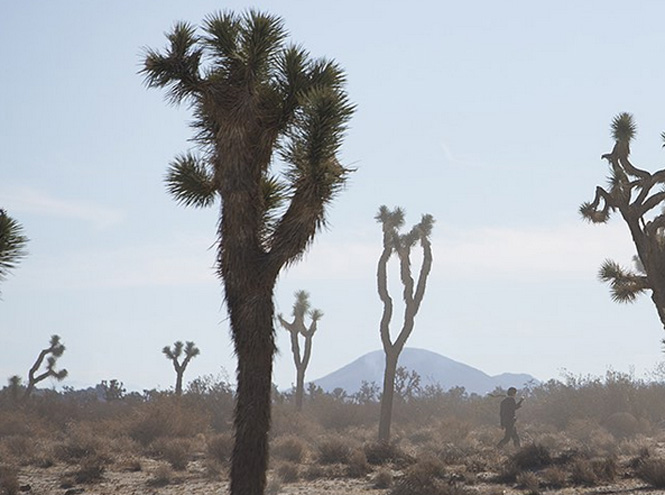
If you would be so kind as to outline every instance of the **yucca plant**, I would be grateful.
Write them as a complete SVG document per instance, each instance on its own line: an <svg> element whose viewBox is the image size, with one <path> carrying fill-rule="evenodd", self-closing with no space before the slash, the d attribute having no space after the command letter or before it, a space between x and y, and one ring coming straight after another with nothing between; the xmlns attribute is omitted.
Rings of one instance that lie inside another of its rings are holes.
<svg viewBox="0 0 665 495"><path fill-rule="evenodd" d="M662 207L665 203L665 170L659 170L653 173L635 167L629 159L631 142L636 134L636 126L632 115L628 113L621 113L614 118L611 125L611 133L615 143L611 152L601 156L610 165L609 187L605 188L597 185L593 201L583 203L579 210L585 219L595 223L606 223L613 212L618 211L629 228L637 253L634 258L635 270L625 269L612 260L606 260L601 267L598 277L604 282L609 283L612 297L617 302L634 302L639 295L649 291L661 321L665 327L665 214ZM653 212L660 207L660 213ZM661 136L665 142L665 132Z"/></svg>
<svg viewBox="0 0 665 495"><path fill-rule="evenodd" d="M314 59L300 46L286 44L287 33L281 18L252 10L239 14L231 12L216 13L205 18L200 29L179 21L167 35L169 45L162 51L147 49L142 70L148 87L165 88L170 102L188 104L193 111L196 151L177 156L168 169L165 185L176 201L186 206L207 207L219 202L220 214L217 232L217 270L222 282L238 362L235 419L235 440L231 471L231 494L259 494L265 491L273 356L275 350L273 289L282 268L298 260L325 222L327 206L345 184L349 171L336 158L353 109L345 91L345 74L337 64L325 59Z"/></svg>

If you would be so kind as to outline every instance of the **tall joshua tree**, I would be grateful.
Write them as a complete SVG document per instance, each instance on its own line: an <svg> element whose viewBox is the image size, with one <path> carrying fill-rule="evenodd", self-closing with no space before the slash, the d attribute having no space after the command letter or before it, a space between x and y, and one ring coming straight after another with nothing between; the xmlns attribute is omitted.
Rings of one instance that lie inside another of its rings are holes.
<svg viewBox="0 0 665 495"><path fill-rule="evenodd" d="M379 259L377 272L378 292L383 305L383 310L380 326L380 335L386 358L381 405L378 438L380 443L389 443L395 387L395 380L398 358L414 328L416 315L420 307L424 294L427 280L432 264L432 254L430 236L434 221L433 217L428 214L423 215L420 222L404 235L399 232L404 223L404 212L400 207L391 211L385 206L381 206L375 219L382 224L383 234L383 250ZM388 261L394 253L397 256L405 306L403 325L397 337L393 342L390 333L390 325L393 313L393 301L388 291L387 274ZM411 249L420 242L423 257L417 281L413 279L411 271Z"/></svg>
<svg viewBox="0 0 665 495"><path fill-rule="evenodd" d="M36 384L50 377L54 378L59 381L63 380L68 375L68 371L64 369L57 371L55 369L57 359L62 356L65 350L65 346L61 343L59 335L52 335L50 340L49 347L42 349L35 362L29 371L28 378L28 383L24 395L24 399L27 399L35 388ZM46 360L46 368L41 374L37 374L42 366L45 358Z"/></svg>
<svg viewBox="0 0 665 495"><path fill-rule="evenodd" d="M0 282L5 280L10 271L15 268L20 260L26 255L25 246L28 240L23 234L23 228L17 221L8 216L4 210L0 208Z"/></svg>
<svg viewBox="0 0 665 495"><path fill-rule="evenodd" d="M193 109L196 151L180 155L170 165L166 179L168 190L182 205L201 207L213 205L218 198L221 202L217 234L217 271L222 282L237 359L237 398L234 416L235 439L231 467L231 494L259 495L265 492L270 414L272 362L275 349L273 291L280 270L299 259L324 223L327 206L344 184L350 170L340 164L336 156L353 109L344 90L345 74L336 63L323 59L312 59L302 47L286 44L287 33L280 18L251 10L239 15L231 12L213 14L204 19L200 31L188 23L178 22L167 35L168 45L164 51L147 50L142 71L149 87L167 88L170 102L187 104Z"/></svg>
<svg viewBox="0 0 665 495"><path fill-rule="evenodd" d="M184 373L191 359L200 354L200 350L195 345L193 341L187 341L185 345L180 341L176 341L174 344L172 350L169 346L165 346L162 350L163 354L170 360L171 360L176 373L175 395L179 396L182 395L182 386ZM181 363L179 360L183 353L184 348L184 358Z"/></svg>
<svg viewBox="0 0 665 495"><path fill-rule="evenodd" d="M660 170L653 173L635 167L630 160L630 143L636 133L636 126L630 113L621 113L614 118L611 125L612 136L615 142L612 151L601 156L609 163L610 172L607 189L597 185L594 200L581 205L580 212L585 219L595 223L607 223L612 212L618 211L628 227L637 252L634 258L636 270L625 269L612 260L606 260L600 268L599 277L602 281L609 283L613 300L620 302L632 302L641 294L651 290L651 297L663 325L665 326L665 214L662 209L665 202L665 170ZM660 135L665 142L665 132ZM660 214L655 211L660 207Z"/></svg>
<svg viewBox="0 0 665 495"><path fill-rule="evenodd" d="M290 323L284 320L281 314L278 317L280 323L290 334L292 352L296 369L296 379L295 404L298 411L302 410L304 391L304 383L305 373L311 357L312 342L313 336L317 329L317 323L323 315L321 311L317 309L310 310L309 294L306 291L302 290L295 293L296 300L293 306L293 321ZM304 349L302 355L300 351L300 336L304 337ZM309 328L305 325L305 316L309 316L311 320Z"/></svg>

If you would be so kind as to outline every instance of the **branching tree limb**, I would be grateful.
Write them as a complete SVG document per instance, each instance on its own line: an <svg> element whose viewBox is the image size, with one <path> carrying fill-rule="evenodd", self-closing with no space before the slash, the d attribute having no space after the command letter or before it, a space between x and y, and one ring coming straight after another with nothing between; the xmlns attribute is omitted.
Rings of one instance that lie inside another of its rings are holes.
<svg viewBox="0 0 665 495"><path fill-rule="evenodd" d="M581 204L580 212L585 219L595 223L604 223L609 220L611 213L618 211L627 225L637 251L635 259L637 271L626 270L612 260L606 260L600 270L599 279L610 284L612 299L618 302L633 302L641 294L651 290L651 298L657 310L661 322L665 327L665 214L662 207L665 203L665 192L662 188L665 183L665 169L652 173L635 167L629 160L630 144L636 133L636 127L631 114L621 113L614 118L611 127L615 145L610 153L604 154L601 158L607 160L610 167L609 190L597 186L593 202ZM661 207L661 213L652 213L657 207ZM653 191L655 186L660 186L662 190Z"/></svg>

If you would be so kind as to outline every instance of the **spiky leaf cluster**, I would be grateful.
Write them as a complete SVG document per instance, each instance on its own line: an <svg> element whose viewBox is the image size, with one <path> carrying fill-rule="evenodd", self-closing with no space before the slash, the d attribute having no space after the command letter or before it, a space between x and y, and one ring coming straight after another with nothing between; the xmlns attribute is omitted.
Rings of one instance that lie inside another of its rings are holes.
<svg viewBox="0 0 665 495"><path fill-rule="evenodd" d="M601 265L598 276L600 280L610 284L611 297L613 301L623 303L631 303L635 301L637 297L650 288L647 277L622 267L612 260L607 260Z"/></svg>
<svg viewBox="0 0 665 495"><path fill-rule="evenodd" d="M0 209L0 281L5 280L11 270L17 266L21 259L25 257L27 253L25 249L28 239L23 233L23 227L15 220L6 214L4 210Z"/></svg>

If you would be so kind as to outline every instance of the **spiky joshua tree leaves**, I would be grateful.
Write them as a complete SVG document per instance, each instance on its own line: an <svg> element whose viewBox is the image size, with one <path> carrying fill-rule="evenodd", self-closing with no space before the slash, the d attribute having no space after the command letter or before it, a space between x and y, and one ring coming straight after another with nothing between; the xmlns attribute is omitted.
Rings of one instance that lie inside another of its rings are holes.
<svg viewBox="0 0 665 495"><path fill-rule="evenodd" d="M302 410L304 391L304 385L305 373L311 357L312 343L313 336L317 329L317 322L322 318L323 314L319 309L310 309L309 295L306 291L302 290L295 293L296 300L293 306L293 321L289 323L279 314L278 319L281 325L290 333L291 345L296 371L295 404L298 411ZM302 355L300 349L300 339L301 335L304 340L304 347ZM308 329L305 323L305 318L308 315L311 321Z"/></svg>
<svg viewBox="0 0 665 495"><path fill-rule="evenodd" d="M395 380L398 358L414 328L416 315L420 307L425 292L426 284L432 265L432 254L430 238L434 220L430 214L423 215L420 222L404 235L399 232L404 223L404 211L399 207L391 211L385 206L381 206L375 219L382 224L383 234L383 250L379 259L377 273L378 292L383 305L383 310L380 325L380 335L386 359L379 425L378 440L382 443L389 443L392 418L393 401L395 392ZM405 306L402 328L394 341L391 337L390 327L393 311L393 301L388 291L387 272L388 261L394 253L397 256ZM414 281L411 271L411 249L419 243L422 249L422 262L417 280Z"/></svg>
<svg viewBox="0 0 665 495"><path fill-rule="evenodd" d="M49 347L42 349L35 362L29 371L28 376L28 383L24 395L24 399L28 398L35 388L36 384L50 377L60 381L67 377L68 372L65 368L57 372L55 369L57 359L62 356L65 350L64 344L62 344L58 335L52 335L49 343ZM46 368L42 373L37 374L42 366L45 358L46 360Z"/></svg>
<svg viewBox="0 0 665 495"><path fill-rule="evenodd" d="M173 346L173 349L166 345L162 350L163 354L172 362L176 375L175 394L178 396L182 395L182 386L184 373L190 361L195 357L200 354L200 350L195 345L193 341L188 341L184 345L182 341L176 341ZM180 358L183 354L184 350L184 357L181 363Z"/></svg>
<svg viewBox="0 0 665 495"><path fill-rule="evenodd" d="M661 321L665 327L665 216L663 209L665 198L665 170L660 170L653 173L635 167L630 160L630 144L636 133L636 126L630 113L621 113L615 117L611 125L612 134L615 143L611 152L601 156L610 164L610 174L607 189L597 185L594 200L581 205L580 212L585 219L595 223L604 223L609 220L611 213L618 211L628 227L637 252L634 258L635 270L625 269L612 260L606 260L600 268L599 277L602 281L609 283L613 300L620 302L632 302L641 294L651 290L651 297ZM660 136L665 140L665 133Z"/></svg>
<svg viewBox="0 0 665 495"><path fill-rule="evenodd" d="M23 227L15 220L6 214L5 210L0 209L0 282L4 281L7 277L10 271L14 269L20 261L27 254L25 249L28 239L23 233Z"/></svg>
<svg viewBox="0 0 665 495"><path fill-rule="evenodd" d="M348 122L354 110L344 89L345 75L338 65L325 59L313 59L302 47L286 44L287 33L280 18L252 10L239 15L231 12L211 14L203 21L200 31L188 23L178 22L167 35L168 45L164 51L147 50L142 71L149 87L166 88L170 102L187 104L193 109L196 151L182 154L171 163L166 178L167 188L176 200L186 206L208 207L220 200L220 218L218 223L217 268L222 281L238 363L237 374L237 399L234 419L235 439L231 470L231 494L260 495L265 490L270 416L272 361L275 349L273 289L281 268L298 260L325 222L326 207L345 183L349 170L340 164L337 157Z"/></svg>

